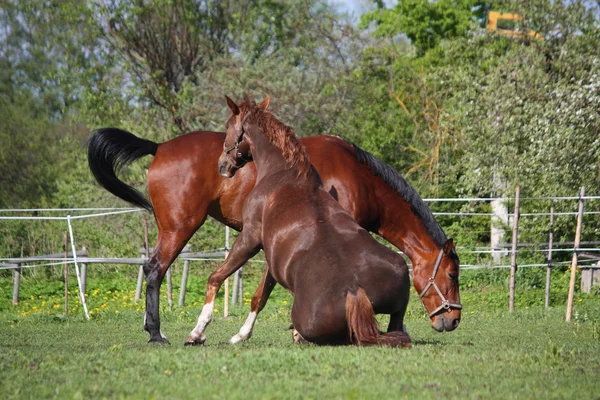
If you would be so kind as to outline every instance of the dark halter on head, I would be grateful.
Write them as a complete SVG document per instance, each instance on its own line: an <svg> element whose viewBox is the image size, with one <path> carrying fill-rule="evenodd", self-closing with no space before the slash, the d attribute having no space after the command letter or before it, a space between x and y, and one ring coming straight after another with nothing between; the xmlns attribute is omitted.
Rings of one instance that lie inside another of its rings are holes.
<svg viewBox="0 0 600 400"><path fill-rule="evenodd" d="M459 303L450 303L445 297L434 280L441 264L443 253L443 249L441 249L436 260L432 274L427 284L423 290L419 295L420 299L422 299L430 287L434 287L434 288L441 299L443 303L433 311L428 314L430 318L436 314L443 309L449 310L452 309L462 309L462 305Z"/></svg>

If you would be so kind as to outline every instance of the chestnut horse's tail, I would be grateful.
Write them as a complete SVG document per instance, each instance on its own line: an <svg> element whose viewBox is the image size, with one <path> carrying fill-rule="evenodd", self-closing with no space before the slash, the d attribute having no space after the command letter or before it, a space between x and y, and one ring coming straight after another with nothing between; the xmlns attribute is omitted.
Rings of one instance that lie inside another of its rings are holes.
<svg viewBox="0 0 600 400"><path fill-rule="evenodd" d="M351 343L361 346L370 346L377 345L381 346L402 347L409 345L410 341L410 337L404 332L395 332L381 333L377 322L375 318L373 307L363 288L358 288L357 293L348 292L346 296L346 316L349 334Z"/></svg>
<svg viewBox="0 0 600 400"><path fill-rule="evenodd" d="M346 296L346 317L348 325L348 329L351 342L358 345L372 344L380 334L378 324L374 316L374 311L371 302L362 288L358 288L357 293L348 292Z"/></svg>
<svg viewBox="0 0 600 400"><path fill-rule="evenodd" d="M93 132L88 142L88 162L90 169L98 183L112 194L132 204L152 211L152 205L144 195L137 190L118 179L117 173L121 168L146 155L155 155L159 144L145 139L139 138L129 132L115 128L103 128Z"/></svg>

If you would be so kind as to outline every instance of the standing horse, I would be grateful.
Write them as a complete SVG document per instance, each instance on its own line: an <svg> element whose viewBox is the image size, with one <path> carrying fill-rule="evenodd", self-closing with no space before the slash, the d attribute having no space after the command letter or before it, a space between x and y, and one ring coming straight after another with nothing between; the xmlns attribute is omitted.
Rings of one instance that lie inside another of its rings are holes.
<svg viewBox="0 0 600 400"><path fill-rule="evenodd" d="M399 254L379 243L348 214L342 207L323 187L320 176L309 161L308 155L296 138L292 129L279 122L273 115L248 100L238 105L226 98L233 113L227 124L228 128L224 146L224 154L235 149L242 140L249 144L257 172L256 183L243 205L243 228L225 262L209 277L205 304L194 328L185 344L202 344L206 341L205 328L212 318L215 297L224 280L263 248L268 265L269 272L274 279L293 294L294 299L291 316L294 327L304 340L318 344L346 344L403 346L411 341L403 329L403 320L409 297L409 277L407 265ZM374 317L375 313L391 314L388 333L382 334ZM221 156L220 166L227 161Z"/></svg>
<svg viewBox="0 0 600 400"><path fill-rule="evenodd" d="M254 185L256 171L253 162L241 169L229 180L219 175L216 166L223 147L225 134L217 132L196 131L180 136L160 144L139 138L128 132L113 128L95 130L88 143L88 160L90 169L98 182L112 194L135 205L153 211L158 229L158 238L154 252L144 266L146 277L146 310L144 327L150 334L150 342L166 342L160 330L159 307L159 292L165 273L190 238L202 225L208 215L238 231L242 229L242 204ZM461 313L458 307L447 305L458 302L458 259L454 250L442 254L442 249L452 247L427 206L403 177L390 167L357 146L333 136L313 136L300 139L321 177L325 188L353 217L362 227L379 235L400 249L411 259L413 268L413 283L432 321L432 327L438 331L451 331L458 326ZM117 178L118 169L146 155L155 155L148 172L149 201L140 193ZM276 281L266 274L251 302L250 320L262 309ZM220 168L223 174L230 175L245 163L243 146L236 152L232 151L227 154L228 162ZM245 324L239 335L234 336L233 341L247 339L251 333L251 325Z"/></svg>

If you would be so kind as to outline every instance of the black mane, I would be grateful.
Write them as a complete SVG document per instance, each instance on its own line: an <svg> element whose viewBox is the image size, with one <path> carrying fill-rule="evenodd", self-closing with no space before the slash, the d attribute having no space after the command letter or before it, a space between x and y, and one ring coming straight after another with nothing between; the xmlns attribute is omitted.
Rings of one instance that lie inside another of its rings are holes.
<svg viewBox="0 0 600 400"><path fill-rule="evenodd" d="M435 219L430 209L406 180L406 179L397 172L390 166L384 163L371 154L357 146L356 144L349 142L354 148L356 157L360 163L367 165L375 175L381 178L405 200L410 206L413 212L423 223L426 230L431 236L438 247L443 247L447 240L445 233Z"/></svg>

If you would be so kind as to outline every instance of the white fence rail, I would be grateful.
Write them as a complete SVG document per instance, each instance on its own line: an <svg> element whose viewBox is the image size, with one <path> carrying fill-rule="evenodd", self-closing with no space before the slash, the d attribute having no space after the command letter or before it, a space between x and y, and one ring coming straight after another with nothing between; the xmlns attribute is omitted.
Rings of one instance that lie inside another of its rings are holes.
<svg viewBox="0 0 600 400"><path fill-rule="evenodd" d="M85 298L87 265L96 263L109 264L139 265L139 269L135 300L140 298L143 276L142 266L146 260L146 249L140 249L140 257L128 258L107 258L89 257L87 250L75 251L77 233L70 221L145 211L137 208L74 208L52 209L39 208L37 209L0 209L0 220L21 220L64 221L65 227L69 232L69 246L72 252L41 256L12 258L8 257L0 258L0 269L12 269L14 278L13 303L18 301L21 270L28 268L75 264L80 296L87 317ZM572 264L572 268L580 267L584 273L581 284L582 290L589 290L591 285L600 283L600 242L582 242L578 245L574 242L552 243L552 222L555 217L570 218L599 215L600 211L565 211L555 212L552 208L547 212L520 213L518 208L511 214L506 209L500 214L501 221L506 227L516 218L548 218L549 240L544 242L519 244L515 246L505 243L490 243L490 247L457 247L459 254L492 254L497 261L510 254L517 258L520 253L546 253L547 263L518 264L518 268L531 267L546 267L549 273L553 266ZM186 286L191 261L224 259L228 248L226 246L216 251L206 252L192 252L187 246L178 258L184 262L179 299L179 305L184 305ZM516 198L459 198L423 199L434 209L436 203L458 202L479 203L484 202L500 204L515 203ZM562 197L537 197L521 198L520 202L533 201L570 202L574 204L600 200L600 196L564 196ZM483 217L490 218L490 230L492 230L492 220L500 218L497 212L433 212L434 216L466 218L473 217ZM495 262L484 265L462 264L461 269L516 268L516 263L507 264ZM552 254L568 252L574 254L574 264L566 261L557 262L552 260ZM242 280L239 274L235 280L237 286L233 288L232 298L240 298ZM168 270L167 277L169 305L173 304L172 298L171 269ZM549 291L549 279L547 279L546 300L547 306ZM30 213L37 214L31 216L13 215L17 213ZM70 213L82 213L73 217ZM51 214L39 216L40 213Z"/></svg>

